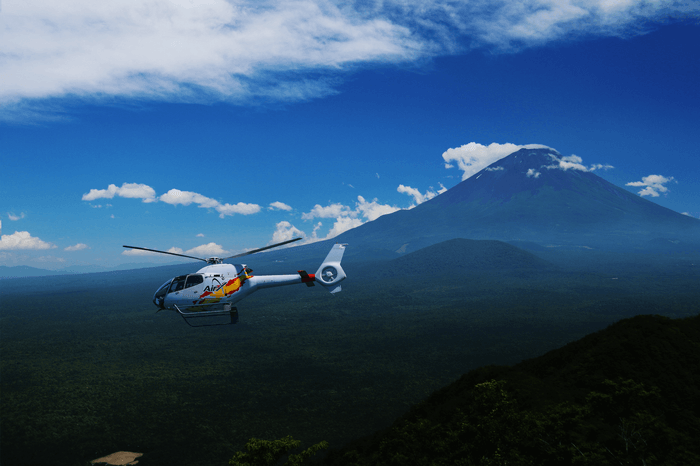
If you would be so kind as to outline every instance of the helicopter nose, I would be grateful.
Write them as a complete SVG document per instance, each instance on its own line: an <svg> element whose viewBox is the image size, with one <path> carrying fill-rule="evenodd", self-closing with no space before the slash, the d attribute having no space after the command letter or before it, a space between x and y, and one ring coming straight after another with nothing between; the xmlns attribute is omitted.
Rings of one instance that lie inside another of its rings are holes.
<svg viewBox="0 0 700 466"><path fill-rule="evenodd" d="M161 310L165 308L164 305L164 299L161 297L154 296L153 301L153 302L157 307L161 309Z"/></svg>

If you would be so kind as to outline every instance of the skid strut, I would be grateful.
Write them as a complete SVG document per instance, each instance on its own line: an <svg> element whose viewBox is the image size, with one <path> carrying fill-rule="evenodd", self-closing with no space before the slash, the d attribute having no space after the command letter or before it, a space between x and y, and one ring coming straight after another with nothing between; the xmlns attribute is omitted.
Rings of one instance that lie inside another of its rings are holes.
<svg viewBox="0 0 700 466"><path fill-rule="evenodd" d="M194 327L214 326L234 324L238 322L238 313L237 308L233 307L229 304L223 304L223 310L193 312L184 312L179 309L177 305L174 305L175 308L189 326ZM207 317L227 316L226 315L230 316L230 322L195 325L191 324L188 319Z"/></svg>

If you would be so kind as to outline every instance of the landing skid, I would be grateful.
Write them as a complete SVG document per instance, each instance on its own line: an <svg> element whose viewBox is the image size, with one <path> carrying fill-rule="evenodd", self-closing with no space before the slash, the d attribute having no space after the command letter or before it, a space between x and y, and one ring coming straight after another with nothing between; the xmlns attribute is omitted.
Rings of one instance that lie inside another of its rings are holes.
<svg viewBox="0 0 700 466"><path fill-rule="evenodd" d="M223 310L194 312L182 312L175 304L174 306L177 311L183 318L190 327L197 327L214 326L234 324L238 322L238 313L237 308L233 307L229 304L225 304ZM217 317L220 316L230 316L230 322L216 323L194 325L188 320L191 319L205 317Z"/></svg>

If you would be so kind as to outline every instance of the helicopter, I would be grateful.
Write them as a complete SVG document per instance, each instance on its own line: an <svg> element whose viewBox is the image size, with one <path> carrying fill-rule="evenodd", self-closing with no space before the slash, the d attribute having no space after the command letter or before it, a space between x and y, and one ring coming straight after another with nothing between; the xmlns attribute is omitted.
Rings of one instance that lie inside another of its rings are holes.
<svg viewBox="0 0 700 466"><path fill-rule="evenodd" d="M224 258L213 257L202 258L164 251L133 246L124 245L123 248L136 249L205 261L208 265L193 273L172 278L163 283L156 291L153 297L153 303L161 310L175 310L182 316L186 323L192 327L233 324L238 321L238 310L231 305L260 289L303 283L310 287L317 282L334 294L342 290L340 282L347 277L340 264L347 245L338 243L333 246L314 275L300 269L296 274L274 275L253 275L253 271L244 264L229 264L222 261L253 254L300 240L301 238L293 239ZM229 316L230 322L193 325L195 318Z"/></svg>

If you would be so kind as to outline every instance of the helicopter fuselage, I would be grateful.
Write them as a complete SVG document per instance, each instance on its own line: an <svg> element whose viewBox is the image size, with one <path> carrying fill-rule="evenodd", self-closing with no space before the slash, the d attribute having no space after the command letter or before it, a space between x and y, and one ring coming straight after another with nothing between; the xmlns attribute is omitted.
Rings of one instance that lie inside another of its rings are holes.
<svg viewBox="0 0 700 466"><path fill-rule="evenodd" d="M176 310L186 312L204 312L222 308L226 304L234 304L259 289L301 283L307 283L310 287L316 279L315 275L300 271L296 274L255 276L244 264L215 264L207 266L192 274L177 276L164 283L154 294L153 301L156 306L162 309Z"/></svg>

